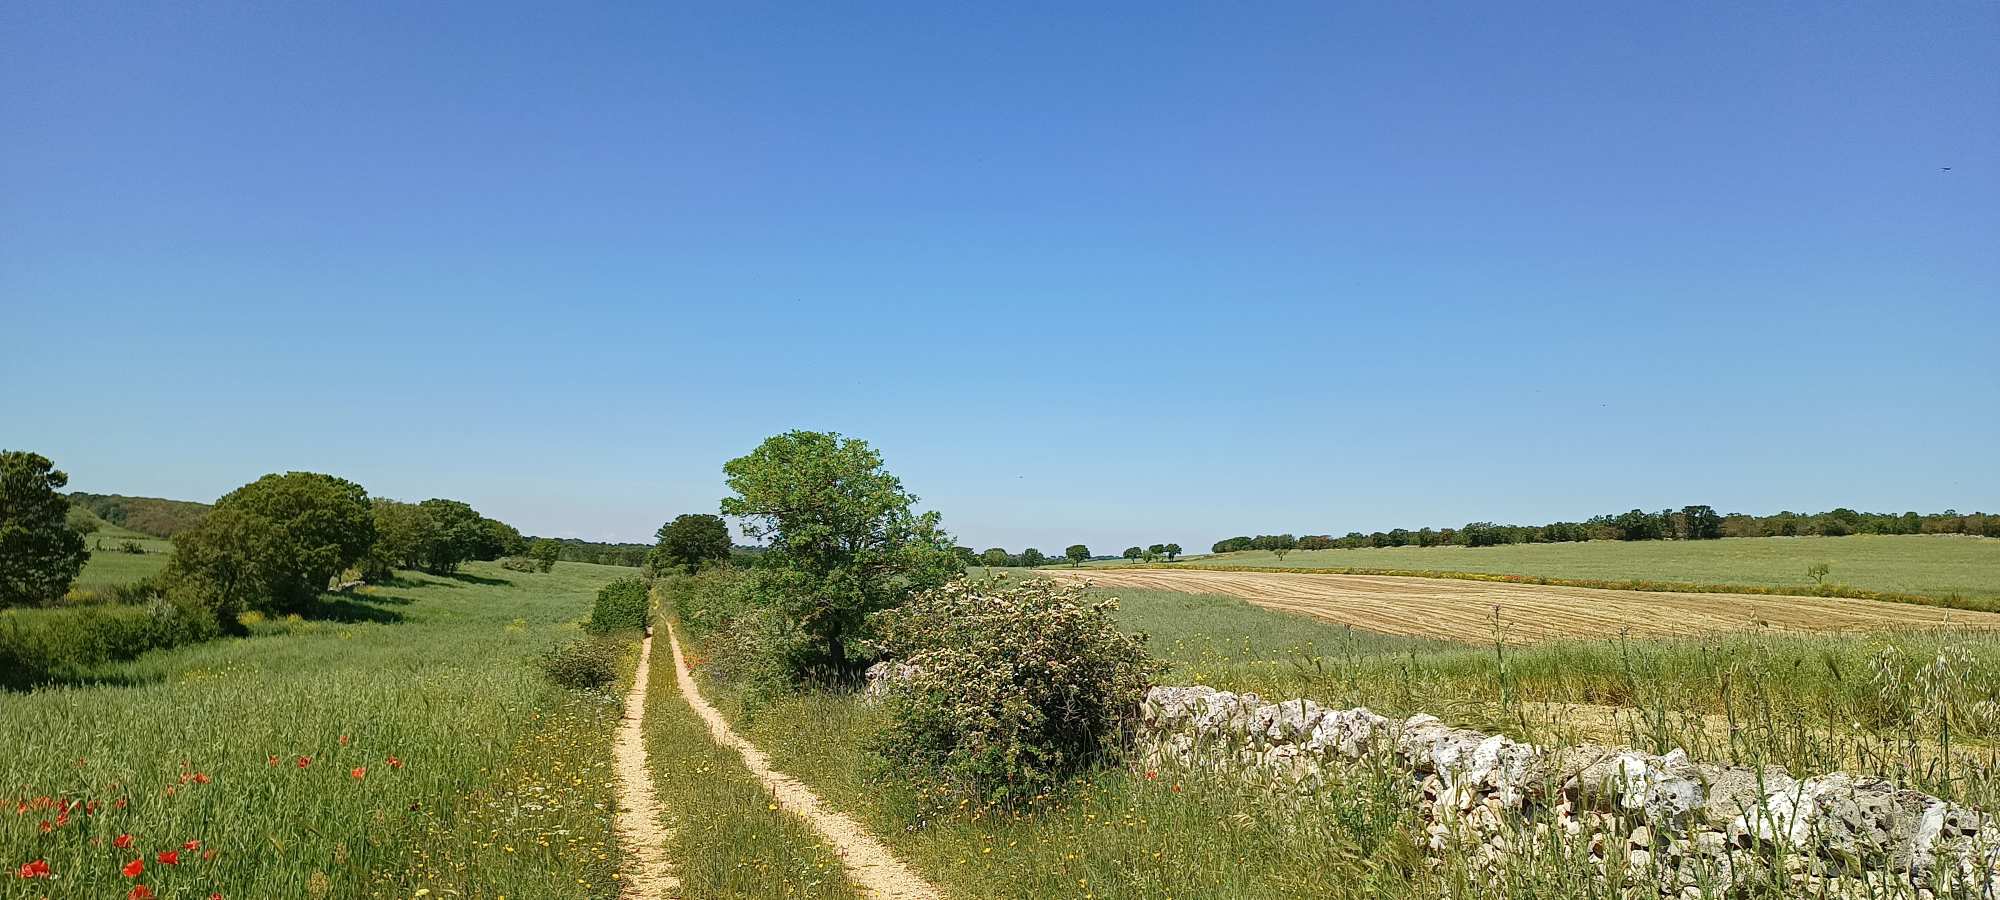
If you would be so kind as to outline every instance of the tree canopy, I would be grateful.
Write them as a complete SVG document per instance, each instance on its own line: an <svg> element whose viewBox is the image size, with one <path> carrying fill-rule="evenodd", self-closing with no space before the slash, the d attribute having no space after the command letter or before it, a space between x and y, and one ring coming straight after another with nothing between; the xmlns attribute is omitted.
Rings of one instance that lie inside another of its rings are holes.
<svg viewBox="0 0 2000 900"><path fill-rule="evenodd" d="M28 451L0 451L0 607L43 603L63 596L89 557L82 534L68 524L70 504L59 491L68 481L66 473L54 468L50 459Z"/></svg>
<svg viewBox="0 0 2000 900"><path fill-rule="evenodd" d="M662 525L656 532L657 543L649 555L652 568L659 571L676 568L692 574L707 564L727 562L733 544L726 523L719 516L707 514L683 514Z"/></svg>
<svg viewBox="0 0 2000 900"><path fill-rule="evenodd" d="M305 603L328 588L331 578L363 558L375 541L374 511L365 489L351 481L320 473L290 472L268 475L227 494L215 503L215 511L228 510L243 514L230 527L254 530L263 527L255 520L261 520L272 529L267 550L262 555L267 587L274 593L273 602L287 606ZM207 527L213 512L190 532Z"/></svg>
<svg viewBox="0 0 2000 900"><path fill-rule="evenodd" d="M880 454L863 441L828 432L794 431L769 438L749 454L729 461L724 468L732 495L721 502L721 512L738 520L746 536L765 540L768 546L753 574L755 594L797 624L811 649L797 663L797 669L823 668L850 675L855 667L849 656L865 633L869 614L901 603L913 591L938 586L962 570L951 539L940 527L938 514L913 512L916 499L884 466Z"/></svg>

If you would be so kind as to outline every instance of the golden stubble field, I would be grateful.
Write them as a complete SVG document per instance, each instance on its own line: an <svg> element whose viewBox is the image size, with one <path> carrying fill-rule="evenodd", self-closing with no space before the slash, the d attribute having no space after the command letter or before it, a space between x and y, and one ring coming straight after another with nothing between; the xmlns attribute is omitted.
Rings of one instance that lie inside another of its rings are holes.
<svg viewBox="0 0 2000 900"><path fill-rule="evenodd" d="M1494 638L1496 608L1506 641L1517 644L1567 637L1671 636L1757 629L1822 632L1945 627L2000 628L2000 614L1857 599L1734 594L1633 591L1409 577L1176 570L1041 569L1035 574L1066 580L1082 580L1111 590L1122 587L1232 596L1273 609L1303 614L1377 633L1467 641L1488 641Z"/></svg>

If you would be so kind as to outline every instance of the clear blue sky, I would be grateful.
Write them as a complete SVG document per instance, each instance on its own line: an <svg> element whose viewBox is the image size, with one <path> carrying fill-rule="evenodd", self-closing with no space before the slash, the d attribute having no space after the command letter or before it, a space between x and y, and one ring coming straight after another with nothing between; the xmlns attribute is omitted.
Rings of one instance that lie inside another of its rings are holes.
<svg viewBox="0 0 2000 900"><path fill-rule="evenodd" d="M1532 522L1702 501L1728 510L2000 508L2000 4L1980 3L1438 4L974 4L6 3L0 19L0 444L52 455L81 489L208 500L268 470L327 470L392 498L460 497L533 533L639 540L674 513L715 510L722 462L783 429L829 429L866 438L968 545L1100 550L1171 539L1194 548L1239 531L1339 532L1487 519Z"/></svg>

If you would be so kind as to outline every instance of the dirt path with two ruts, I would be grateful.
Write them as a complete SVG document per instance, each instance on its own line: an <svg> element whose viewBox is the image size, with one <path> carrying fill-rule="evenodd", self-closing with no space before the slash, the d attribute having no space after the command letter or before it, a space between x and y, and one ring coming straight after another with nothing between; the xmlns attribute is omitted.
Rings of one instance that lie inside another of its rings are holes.
<svg viewBox="0 0 2000 900"><path fill-rule="evenodd" d="M632 862L623 874L621 897L633 900L680 897L679 883L665 849L671 834L664 828L652 782L644 740L644 719L652 641L650 634L643 641L633 686L628 694L614 744L614 767L618 783L618 807L614 827L627 858Z"/></svg>
<svg viewBox="0 0 2000 900"><path fill-rule="evenodd" d="M715 743L738 751L748 768L786 811L805 819L838 854L849 878L864 896L881 900L941 900L942 893L901 863L892 852L849 816L833 811L802 782L771 767L768 755L735 732L718 710L704 699L685 661L683 653L671 624L667 631L672 646L678 684L683 697L708 726Z"/></svg>
<svg viewBox="0 0 2000 900"><path fill-rule="evenodd" d="M1685 593L1621 590L1416 577L1138 568L1130 569L1041 569L1036 574L1066 580L1085 580L1105 589L1122 587L1237 597L1264 607L1306 615L1372 632L1463 641L1492 641L1496 608L1507 640L1516 643L1562 638L1618 636L1675 636L1760 629L1787 631L1859 631L1919 628L2000 628L2000 614L1861 599L1718 593Z"/></svg>

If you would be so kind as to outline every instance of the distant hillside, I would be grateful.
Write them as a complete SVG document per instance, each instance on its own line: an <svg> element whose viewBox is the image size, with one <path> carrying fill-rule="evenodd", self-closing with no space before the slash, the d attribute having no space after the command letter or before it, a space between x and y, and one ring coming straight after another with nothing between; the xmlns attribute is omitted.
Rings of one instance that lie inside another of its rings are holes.
<svg viewBox="0 0 2000 900"><path fill-rule="evenodd" d="M179 500L72 492L67 496L72 505L87 509L104 521L150 536L168 538L191 526L210 510L210 504Z"/></svg>

